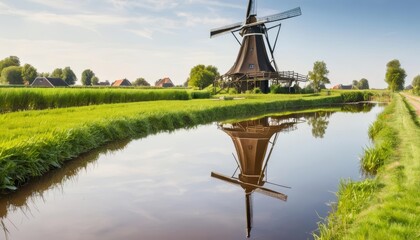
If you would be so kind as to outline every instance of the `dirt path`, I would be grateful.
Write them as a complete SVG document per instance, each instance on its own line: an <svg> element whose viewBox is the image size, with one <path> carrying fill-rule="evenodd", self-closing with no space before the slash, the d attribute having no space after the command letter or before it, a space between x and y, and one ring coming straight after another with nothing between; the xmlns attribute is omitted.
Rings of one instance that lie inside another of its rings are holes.
<svg viewBox="0 0 420 240"><path fill-rule="evenodd" d="M403 96L407 98L408 102L413 106L416 111L417 115L420 116L420 97L407 94L403 93L402 94Z"/></svg>

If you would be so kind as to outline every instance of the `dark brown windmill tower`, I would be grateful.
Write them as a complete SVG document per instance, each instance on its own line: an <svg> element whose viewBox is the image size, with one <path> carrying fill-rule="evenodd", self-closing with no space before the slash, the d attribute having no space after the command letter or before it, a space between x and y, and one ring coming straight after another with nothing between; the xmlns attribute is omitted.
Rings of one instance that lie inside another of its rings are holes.
<svg viewBox="0 0 420 240"><path fill-rule="evenodd" d="M238 177L234 177L236 174L236 170L232 177L212 172L211 176L220 180L237 185L244 189L245 193L246 217L246 236L250 237L252 226L252 200L251 196L255 191L283 201L287 201L287 195L264 187L267 182L265 178L268 163L279 132L293 130L299 122L299 118L291 118L266 118L241 122L233 124L220 124L219 128L229 135L234 143L238 158L237 161L239 172ZM270 143L272 145L268 152Z"/></svg>
<svg viewBox="0 0 420 240"><path fill-rule="evenodd" d="M249 0L247 9L245 22L241 22L211 30L210 36L212 37L231 32L241 46L236 60L233 66L226 74L222 76L222 80L231 87L232 85L242 92L253 88L258 87L264 92L268 92L269 88L269 80L279 82L288 83L290 87L293 82L302 81L307 81L307 77L290 71L284 72L279 72L274 56L274 52L276 47L281 25L281 23L269 28L265 25L301 15L301 11L299 7L285 12L260 18L257 18L256 8L255 6L256 0ZM270 43L268 31L275 28L279 28L274 45ZM242 44L236 37L235 32L238 32L243 37ZM269 52L267 51L265 42L268 46Z"/></svg>

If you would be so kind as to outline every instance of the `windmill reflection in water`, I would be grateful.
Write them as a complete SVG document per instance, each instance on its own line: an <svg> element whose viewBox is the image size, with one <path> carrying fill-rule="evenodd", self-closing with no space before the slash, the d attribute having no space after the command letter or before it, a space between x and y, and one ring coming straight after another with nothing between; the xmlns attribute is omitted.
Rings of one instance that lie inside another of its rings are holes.
<svg viewBox="0 0 420 240"><path fill-rule="evenodd" d="M228 176L212 172L211 177L239 186L244 189L245 193L246 215L246 235L249 239L251 233L253 213L252 208L252 193L257 192L283 201L287 201L287 195L265 187L263 186L267 183L277 186L287 188L291 188L289 187L268 182L266 178L267 174L267 166L270 159L279 134L281 132L296 130L298 123L305 122L298 116L289 116L285 117L267 117L256 120L251 120L230 124L219 123L218 127L230 136L235 146L238 158L233 155L238 166L232 176Z"/></svg>

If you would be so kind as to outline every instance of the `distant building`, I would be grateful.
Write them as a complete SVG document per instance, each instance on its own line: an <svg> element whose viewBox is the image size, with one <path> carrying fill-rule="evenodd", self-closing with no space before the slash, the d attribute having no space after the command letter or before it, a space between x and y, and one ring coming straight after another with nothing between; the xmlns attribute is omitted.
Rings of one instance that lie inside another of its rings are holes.
<svg viewBox="0 0 420 240"><path fill-rule="evenodd" d="M347 85L340 84L336 85L332 88L335 89L349 90L353 89L353 85Z"/></svg>
<svg viewBox="0 0 420 240"><path fill-rule="evenodd" d="M130 86L132 86L132 85L130 81L126 79L121 79L123 80L117 80L114 82L112 84L113 87Z"/></svg>
<svg viewBox="0 0 420 240"><path fill-rule="evenodd" d="M98 84L96 85L101 86L110 86L110 82L108 80L104 82L98 82Z"/></svg>
<svg viewBox="0 0 420 240"><path fill-rule="evenodd" d="M41 77L37 77L33 82L31 85L31 86L36 87L53 87L51 88L58 87L67 87L69 86L63 79L59 78Z"/></svg>
<svg viewBox="0 0 420 240"><path fill-rule="evenodd" d="M155 82L155 86L158 87L168 88L176 86L173 83L170 78L166 77L167 78L159 79L159 80Z"/></svg>

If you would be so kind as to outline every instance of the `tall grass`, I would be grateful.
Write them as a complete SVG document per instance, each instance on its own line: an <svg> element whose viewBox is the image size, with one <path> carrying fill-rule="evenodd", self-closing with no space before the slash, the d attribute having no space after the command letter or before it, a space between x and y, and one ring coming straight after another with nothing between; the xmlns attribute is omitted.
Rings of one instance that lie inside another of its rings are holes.
<svg viewBox="0 0 420 240"><path fill-rule="evenodd" d="M0 88L0 113L27 110L35 110L70 107L95 105L102 104L121 103L147 101L168 100L186 100L200 98L210 98L210 93L206 92L181 89L122 89L108 88L102 89L96 88L92 89L80 88L57 88L53 89L45 88Z"/></svg>
<svg viewBox="0 0 420 240"><path fill-rule="evenodd" d="M168 131L176 129L219 120L260 114L272 111L279 111L296 107L306 107L336 104L341 102L341 96L310 97L303 99L290 98L286 96L276 98L263 98L228 101L201 100L183 101L161 101L91 106L74 108L67 108L38 111L29 111L9 113L0 115L0 191L13 190L31 178L41 175L53 168L61 166L64 161L109 142L129 138L135 138L159 131Z"/></svg>

